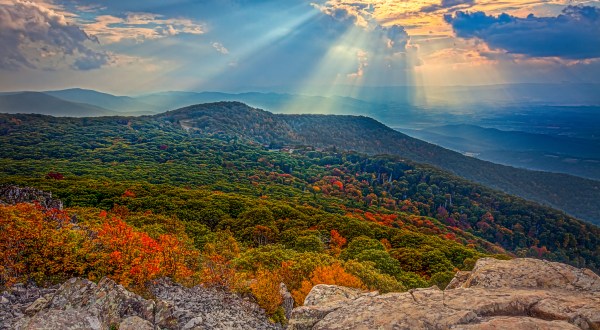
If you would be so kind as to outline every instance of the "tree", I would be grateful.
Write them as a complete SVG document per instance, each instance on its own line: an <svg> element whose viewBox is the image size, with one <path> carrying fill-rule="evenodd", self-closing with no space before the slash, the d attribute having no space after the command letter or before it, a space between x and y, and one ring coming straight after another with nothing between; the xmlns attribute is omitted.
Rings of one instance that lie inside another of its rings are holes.
<svg viewBox="0 0 600 330"><path fill-rule="evenodd" d="M351 274L347 273L339 263L336 263L329 266L321 266L316 268L311 274L310 278L302 282L301 287L297 290L292 290L292 295L295 301L296 305L300 306L303 305L305 298L313 287L318 284L326 284L343 286L362 289L366 289L366 287L359 278Z"/></svg>

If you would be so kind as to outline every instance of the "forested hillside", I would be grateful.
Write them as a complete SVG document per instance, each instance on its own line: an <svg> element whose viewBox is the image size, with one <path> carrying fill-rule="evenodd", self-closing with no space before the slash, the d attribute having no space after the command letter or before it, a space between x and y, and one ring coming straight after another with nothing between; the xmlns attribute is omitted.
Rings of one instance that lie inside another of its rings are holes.
<svg viewBox="0 0 600 330"><path fill-rule="evenodd" d="M457 270L470 269L477 258L493 255L499 257L528 256L566 262L581 267L600 270L600 229L547 207L483 187L439 169L409 161L409 155L370 155L342 150L354 145L363 150L369 137L376 152L393 147L382 143L387 135L375 137L374 133L391 134L377 122L361 117L330 117L274 116L266 112L248 109L237 103L225 103L191 108L151 117L60 118L38 115L0 114L0 185L27 186L49 192L64 202L65 210L47 209L42 205L14 204L2 195L0 210L0 287L30 279L42 283L54 283L75 275L96 279L108 275L133 290L143 292L146 281L168 275L186 284L203 283L250 294L277 320L283 319L279 305L279 282L285 283L299 305L314 284L329 283L389 292L433 285L444 286ZM319 149L310 143L323 128ZM407 150L420 147L414 139L406 139ZM333 147L322 148L328 139Z"/></svg>
<svg viewBox="0 0 600 330"><path fill-rule="evenodd" d="M261 143L277 146L292 144L301 144L322 147L336 147L342 150L354 150L372 155L379 154L389 154L398 155L405 159L430 164L481 184L562 210L576 217L600 224L600 211L597 206L600 196L600 182L569 175L525 170L483 161L415 139L394 130L368 117L355 116L307 115L276 115L235 102L220 103L192 106L165 113L159 117L208 133L220 133L242 137Z"/></svg>

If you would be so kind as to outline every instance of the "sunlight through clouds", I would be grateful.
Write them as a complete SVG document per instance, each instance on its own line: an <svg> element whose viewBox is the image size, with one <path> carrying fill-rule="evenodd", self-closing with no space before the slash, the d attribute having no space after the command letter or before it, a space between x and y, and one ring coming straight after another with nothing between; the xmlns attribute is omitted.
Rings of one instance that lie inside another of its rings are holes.
<svg viewBox="0 0 600 330"><path fill-rule="evenodd" d="M544 81L561 76L576 81L598 81L600 74L598 40L600 21L593 18L595 8L600 7L600 1L562 0L497 1L485 0L308 0L286 1L210 0L204 1L178 0L167 3L160 0L149 0L135 4L120 0L48 0L26 1L0 0L0 13L5 13L0 22L2 43L9 46L0 50L0 69L5 77L21 74L35 84L48 84L34 77L51 70L56 81L67 81L72 71L85 70L91 83L101 89L122 83L121 72L137 72L146 78L122 87L133 90L159 89L164 85L187 90L282 90L308 94L337 93L351 95L364 86L389 86L491 84L527 81ZM35 30L18 21L34 14L49 28ZM109 83L104 79L109 71L118 79ZM487 25L473 28L480 20L486 20ZM512 30L503 20L509 19Z"/></svg>

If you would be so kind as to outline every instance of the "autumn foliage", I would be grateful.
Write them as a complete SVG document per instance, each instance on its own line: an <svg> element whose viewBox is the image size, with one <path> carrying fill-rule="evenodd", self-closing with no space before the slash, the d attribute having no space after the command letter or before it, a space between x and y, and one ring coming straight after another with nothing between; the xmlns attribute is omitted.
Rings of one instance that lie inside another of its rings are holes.
<svg viewBox="0 0 600 330"><path fill-rule="evenodd" d="M148 280L162 276L169 276L175 279L183 279L192 275L197 252L192 250L182 241L172 235L162 235L157 239L153 239L146 232L137 231L118 218L113 218L104 222L97 232L97 237L90 243L101 251L95 260L100 263L96 267L102 275L109 275L123 285L137 287L143 286Z"/></svg>
<svg viewBox="0 0 600 330"><path fill-rule="evenodd" d="M282 303L282 297L280 293L280 285L282 278L278 271L260 270L255 275L254 281L250 284L250 288L258 303L268 314L274 314Z"/></svg>
<svg viewBox="0 0 600 330"><path fill-rule="evenodd" d="M81 232L73 230L66 214L55 210L46 213L41 207L31 204L18 204L13 206L0 206L0 287L5 287L26 279L32 279L39 282L51 279L60 280L71 276L80 275L84 270L84 265L80 263L81 258L75 251L83 245L84 238ZM46 221L50 218L55 221Z"/></svg>
<svg viewBox="0 0 600 330"><path fill-rule="evenodd" d="M66 212L53 209L47 210L32 204L19 204L12 206L0 206L0 285L6 287L18 281L34 280L39 283L61 281L73 276L85 276L91 279L98 279L104 276L110 276L127 287L140 288L149 280L163 276L167 276L180 280L190 277L197 266L198 252L191 248L186 238L181 239L172 235L161 235L156 239L141 231L135 229L118 218L105 218L100 225L78 226L72 223Z"/></svg>
<svg viewBox="0 0 600 330"><path fill-rule="evenodd" d="M331 237L330 244L330 248L333 254L337 256L339 255L341 251L343 246L345 245L347 241L336 229L330 231Z"/></svg>
<svg viewBox="0 0 600 330"><path fill-rule="evenodd" d="M359 278L351 274L347 273L339 263L336 263L329 266L321 266L316 268L312 273L309 279L303 281L300 288L292 291L292 295L297 305L302 305L307 295L314 286L320 284L326 284L343 286L362 289L366 289L366 287Z"/></svg>

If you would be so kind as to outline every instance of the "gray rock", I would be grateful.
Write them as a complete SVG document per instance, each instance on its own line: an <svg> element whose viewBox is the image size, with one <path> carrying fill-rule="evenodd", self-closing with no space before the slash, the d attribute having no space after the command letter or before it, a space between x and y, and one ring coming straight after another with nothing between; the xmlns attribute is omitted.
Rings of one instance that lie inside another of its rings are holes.
<svg viewBox="0 0 600 330"><path fill-rule="evenodd" d="M203 320L202 317L195 317L187 322L183 327L182 329L185 330L189 330L194 329L198 327L202 324Z"/></svg>
<svg viewBox="0 0 600 330"><path fill-rule="evenodd" d="M41 206L47 209L55 208L60 210L64 207L62 201L58 199L53 199L51 193L40 190L30 187L20 187L13 185L0 186L0 205L3 204L32 203L37 202Z"/></svg>
<svg viewBox="0 0 600 330"><path fill-rule="evenodd" d="M282 298L282 307L285 313L286 320L287 319L291 318L291 313L294 307L294 300L291 294L288 290L284 282L280 283L280 291L279 291Z"/></svg>
<svg viewBox="0 0 600 330"><path fill-rule="evenodd" d="M468 280L471 273L470 271L458 271L453 278L450 283L446 286L446 290L460 287L465 284L466 281Z"/></svg>
<svg viewBox="0 0 600 330"><path fill-rule="evenodd" d="M18 325L24 329L34 329L41 326L56 329L106 329L120 324L126 319L134 316L146 321L153 327L155 305L153 301L144 299L137 295L126 290L112 280L107 278L102 279L97 285L89 280L78 278L72 278L64 283L54 293L40 297L31 303L24 311L27 315L19 320ZM50 320L45 324L46 319Z"/></svg>
<svg viewBox="0 0 600 330"><path fill-rule="evenodd" d="M0 330L14 329L14 323L24 316L26 309L39 298L43 296L51 296L52 293L56 291L57 287L43 288L38 288L37 286L33 285L26 286L22 284L17 284L8 290L2 293L0 298L4 303L0 304Z"/></svg>
<svg viewBox="0 0 600 330"><path fill-rule="evenodd" d="M193 324L193 329L281 329L281 325L271 322L260 307L255 303L242 298L238 295L214 289L198 286L187 288L175 283L168 279L161 279L150 286L150 290L156 298L162 300L171 307L170 311L176 320L176 323L164 328L169 329L182 329Z"/></svg>
<svg viewBox="0 0 600 330"><path fill-rule="evenodd" d="M37 299L30 305L25 309L25 314L31 316L35 315L37 313L43 309L49 302L52 297L52 295L48 294Z"/></svg>
<svg viewBox="0 0 600 330"><path fill-rule="evenodd" d="M42 311L30 318L24 318L18 321L15 326L15 330L54 330L58 329L67 330L99 330L104 329L98 319L84 312L72 309L67 310L48 310Z"/></svg>
<svg viewBox="0 0 600 330"><path fill-rule="evenodd" d="M137 316L130 316L124 320L120 323L118 329L121 330L154 330L154 327L152 323Z"/></svg>

